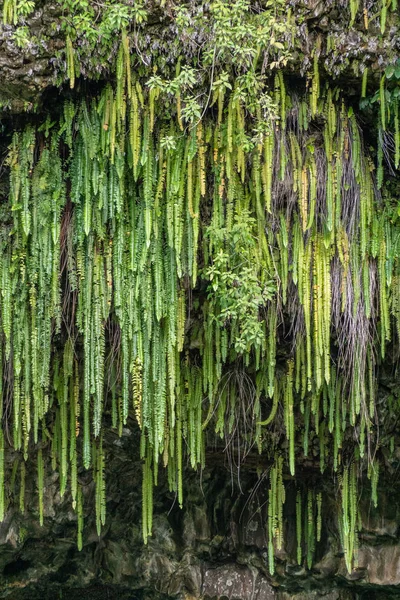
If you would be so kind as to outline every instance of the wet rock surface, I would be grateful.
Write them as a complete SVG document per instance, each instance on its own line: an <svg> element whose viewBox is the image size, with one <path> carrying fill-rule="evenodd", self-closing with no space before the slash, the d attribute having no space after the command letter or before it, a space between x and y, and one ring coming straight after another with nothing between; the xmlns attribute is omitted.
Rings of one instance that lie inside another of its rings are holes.
<svg viewBox="0 0 400 600"><path fill-rule="evenodd" d="M36 109L44 91L54 84L55 78L55 71L52 65L53 59L57 52L65 46L64 40L60 37L59 26L60 9L56 4L46 3L29 18L30 42L23 48L19 48L15 41L14 36L15 27L7 25L0 25L0 72L1 76L0 99L1 106L3 111L17 113Z"/></svg>
<svg viewBox="0 0 400 600"><path fill-rule="evenodd" d="M369 85L376 86L386 65L393 63L400 54L399 16L393 12L388 13L386 29L383 36L380 30L378 14L380 9L373 0L365 0L364 5L374 17L366 24L361 7L354 25L349 28L349 2L345 0L288 0L288 6L295 16L296 27L290 47L291 58L285 70L296 77L303 76L312 69L313 58L316 45L320 46L319 55L320 75L345 85L349 95L359 96L362 73L365 67L369 68ZM61 9L58 3L44 1L22 24L29 29L29 42L21 48L17 45L14 35L16 27L8 25L0 26L0 110L13 113L49 110L47 92L55 86L60 86L67 81L65 47L65 33L61 25ZM182 43L179 50L174 42L178 33L169 9L160 10L159 3L150 3L146 4L149 12L146 26L140 32L140 37L135 33L133 47L133 64L151 69L157 64L157 57L163 55L163 65L176 65L178 49L188 63L196 59L198 49L206 41L202 31L196 31L196 44ZM114 78L113 66L119 40L117 36L106 57L94 49L88 49L82 40L77 43L76 56L81 74L81 83L92 80L108 81Z"/></svg>
<svg viewBox="0 0 400 600"><path fill-rule="evenodd" d="M285 514L285 545L276 558L275 576L268 574L265 501L268 490L251 466L240 474L241 493L235 478L224 464L216 464L199 475L188 470L185 477L185 503L181 511L162 478L155 494L154 533L147 546L143 545L141 534L141 468L134 437L126 435L118 445L109 435L107 442L109 465L107 472L107 520L100 537L96 533L93 496L95 488L84 472L80 474L84 495L85 523L83 549L79 552L76 545L76 517L68 497L60 498L57 478L47 464L45 484L45 515L43 528L38 523L38 502L35 473L27 473L25 514L20 514L16 498L10 497L6 518L0 526L0 597L15 600L57 599L154 598L226 598L230 600L296 600L323 598L330 600L374 599L400 597L400 538L397 525L400 519L395 492L379 490L383 500L379 510L371 507L367 496L361 503L362 524L358 564L351 574L347 573L335 523L328 519L337 512L329 504L323 507L325 517L321 542L317 546L313 568L309 570L296 564L294 513L293 506L295 490L287 480L287 510ZM332 489L328 502L338 502ZM388 508L387 518L384 511L385 503Z"/></svg>

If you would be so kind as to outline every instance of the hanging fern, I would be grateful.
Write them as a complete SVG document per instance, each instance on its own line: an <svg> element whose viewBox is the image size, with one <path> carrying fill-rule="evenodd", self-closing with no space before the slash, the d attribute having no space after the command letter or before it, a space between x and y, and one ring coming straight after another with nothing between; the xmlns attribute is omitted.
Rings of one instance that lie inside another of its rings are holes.
<svg viewBox="0 0 400 600"><path fill-rule="evenodd" d="M144 543L152 533L153 490L162 464L166 467L169 487L183 505L184 465L204 466L207 443L225 444L235 460L254 448L263 453L278 435L287 446L287 458L275 451L269 475L267 528L269 571L275 573L274 553L284 546L285 477L298 479L297 454L318 453L321 474L341 473L339 527L347 568L355 566L357 542L357 471L366 468L379 405L375 403L377 359L400 330L399 235L385 180L385 144L391 122L394 126L394 164L399 164L399 104L388 107L384 77L381 81L376 180L353 109L344 105L339 89L321 88L319 73L320 40L315 46L310 97L295 98L280 71L275 77L271 113L252 111L239 87L215 91L216 115L208 110L186 131L180 91L164 115L159 87L143 88L131 70L129 35L124 31L117 58L116 86L106 85L99 98L64 105L58 128L46 120L39 132L29 125L14 134L9 150L10 190L3 217L0 247L1 368L12 376L2 376L3 396L11 399L10 410L3 417L14 450L21 451L19 502L24 511L26 466L30 464L31 448L36 447L40 523L44 516L44 466L58 471L61 495L69 493L77 518L79 550L83 544L83 495L79 476L82 469L94 470L96 528L99 536L106 517L107 424L120 434L136 420L143 464L142 526ZM297 486L296 507L297 561L311 567L324 526L325 497L309 488L303 496ZM6 509L8 439L0 435L0 517ZM357 459L343 468L343 456L357 431ZM373 503L377 502L378 466L370 467ZM68 71L73 86L75 62L68 44ZM351 21L357 18L358 2L351 3ZM366 93L366 69L362 93Z"/></svg>

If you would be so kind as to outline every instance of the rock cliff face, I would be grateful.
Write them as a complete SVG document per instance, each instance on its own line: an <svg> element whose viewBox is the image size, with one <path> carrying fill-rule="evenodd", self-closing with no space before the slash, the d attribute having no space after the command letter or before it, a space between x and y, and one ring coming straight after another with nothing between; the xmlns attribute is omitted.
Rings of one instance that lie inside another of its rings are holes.
<svg viewBox="0 0 400 600"><path fill-rule="evenodd" d="M378 0L366 0L362 6L358 5L358 18L349 29L349 0L287 0L288 10L292 10L294 27L291 44L292 57L285 70L296 76L305 76L312 66L314 51L318 38L323 41L320 48L320 60L321 76L345 86L349 95L359 96L361 77L364 68L368 66L370 84L376 84L384 67L393 62L400 53L400 42L398 16L393 12L388 11L385 35L381 35L379 18L380 8ZM25 21L29 30L29 40L23 48L19 47L14 36L15 27L3 24L0 34L0 70L2 78L0 101L5 109L14 113L25 111L48 109L46 90L61 86L66 79L65 34L61 26L63 12L57 2L36 2L37 8ZM139 33L135 32L135 47L137 51L137 65L145 69L154 66L161 55L164 68L175 67L178 52L191 64L205 40L203 33L200 29L176 46L177 30L172 14L173 2L149 0L145 3L149 13L146 25ZM79 42L78 50L82 80L106 81L115 77L112 67L120 39L115 35L115 43L104 57L97 48L87 50L84 40ZM194 13L199 10L209 10L209 4L198 0L191 4ZM368 23L362 18L363 10L374 16ZM255 2L259 9L264 6L264 2Z"/></svg>
<svg viewBox="0 0 400 600"><path fill-rule="evenodd" d="M250 456L240 470L232 472L226 463L223 449L208 456L206 469L200 474L188 469L185 476L184 505L182 511L162 478L156 492L153 536L145 547L141 533L141 489L142 469L132 428L125 430L121 439L109 433L105 442L107 461L107 520L100 539L97 535L93 507L94 485L89 475L83 488L85 524L82 551L78 551L76 541L76 517L68 497L60 498L58 478L46 465L44 526L39 527L36 473L26 473L26 514L21 514L11 497L5 520L0 525L0 597L12 600L43 600L61 598L88 600L177 597L192 600L202 597L235 600L313 600L320 597L331 600L400 598L400 482L398 474L400 454L382 458L386 471L381 473L378 508L372 506L369 492L361 495L360 543L357 566L349 576L342 556L337 524L332 516L339 511L331 509L338 501L336 487L325 490L331 502L323 507L323 536L316 548L316 559L310 571L296 563L295 492L287 481L287 498L284 516L285 544L276 562L276 574L270 576L267 563L266 512L267 480L259 476L266 467L260 458ZM360 66L371 68L371 82L378 81L377 73L396 56L400 56L400 33L394 17L390 17L386 36L380 35L378 23L373 21L367 33L360 27L346 29L345 1L292 0L288 4L302 16L297 29L296 58L288 67L290 74L302 77L312 61L312 48L318 36L331 36L330 51L322 50L323 77L346 83L349 97L360 93ZM22 51L15 44L12 27L3 27L0 33L0 62L2 117L5 133L12 129L11 121L27 110L49 111L62 93L63 66L62 51L64 43L59 24L60 12L56 4L43 3L28 22L35 39ZM145 42L149 53L161 29L165 48L175 34L173 22L155 12L149 24ZM81 73L91 81L108 78L107 65L94 70L93 61L82 64ZM399 437L391 417L383 413L382 432ZM311 460L304 467L304 477L311 481L318 476L319 466ZM395 373L385 381L382 402L386 401L388 387L397 390Z"/></svg>
<svg viewBox="0 0 400 600"><path fill-rule="evenodd" d="M340 547L336 523L331 517L337 497L335 489L330 490L331 506L323 505L324 536L317 545L315 563L311 571L298 566L295 559L295 498L288 483L285 513L285 545L277 559L275 576L268 573L265 502L267 494L267 479L258 479L254 461L239 474L233 473L214 455L209 456L210 467L200 475L187 470L185 481L185 502L182 511L162 480L155 496L154 534L146 547L141 540L141 463L131 450L136 445L127 429L121 439L107 438L108 475L107 482L107 521L101 537L97 536L92 505L93 483L84 486L85 523L82 552L76 548L76 519L68 497L60 500L57 477L50 475L50 464L46 470L44 526L40 527L38 521L38 499L34 473L26 474L26 512L23 516L11 502L5 521L0 525L0 597L18 600L136 598L208 598L223 597L232 600L311 600L322 597L327 600L380 599L400 596L400 507L398 503L398 483L387 481L379 492L381 502L377 510L371 507L369 498L361 498L362 514L358 567L349 576Z"/></svg>

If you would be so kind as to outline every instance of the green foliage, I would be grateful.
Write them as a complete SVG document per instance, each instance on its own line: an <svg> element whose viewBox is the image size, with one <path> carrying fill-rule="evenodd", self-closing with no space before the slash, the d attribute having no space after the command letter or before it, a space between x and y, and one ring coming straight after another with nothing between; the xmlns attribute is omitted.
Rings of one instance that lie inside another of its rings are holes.
<svg viewBox="0 0 400 600"><path fill-rule="evenodd" d="M264 4L265 10L259 14L251 12L251 4L249 0L235 0L228 3L223 0L217 0L211 3L211 15L213 19L211 32L210 49L206 55L206 60L211 62L215 54L217 55L217 59L224 63L234 62L239 67L250 67L265 48L271 48L272 52L276 50L284 50L284 45L279 40L287 30L290 22L290 11L288 15L286 3L282 0L274 1L268 1ZM279 53L279 57L274 62L273 67L285 66L289 58L289 52ZM217 52L212 52L211 48L215 48Z"/></svg>
<svg viewBox="0 0 400 600"><path fill-rule="evenodd" d="M6 25L16 25L21 20L22 20L28 16L33 12L35 5L34 0L4 0L3 7L3 23Z"/></svg>
<svg viewBox="0 0 400 600"><path fill-rule="evenodd" d="M268 102L269 96L266 92L264 71L267 65L270 71L287 65L291 58L292 43L295 24L284 0L266 2L262 11L255 11L252 3L247 0L236 0L228 2L218 0L200 11L196 3L177 3L165 10L165 16L168 20L173 19L176 29L176 38L184 45L191 33L200 29L203 41L196 65L181 65L181 57L177 62L175 77L163 79L155 66L147 84L153 92L150 98L162 95L169 106L174 97L177 104L179 122L182 130L181 116L190 126L198 122L209 103L212 91L222 98L225 89L232 89L232 79L240 73L236 80L238 94L251 97L254 109ZM107 61L116 54L115 65L117 72L119 56L116 45L119 33L142 30L154 6L146 0L137 0L133 3L125 1L109 0L99 5L85 0L60 0L63 11L61 27L66 39L66 75L72 86L71 67L71 58L74 53L76 70L79 75L80 60L91 63L93 54ZM198 93L205 86L210 89L209 94ZM94 72L99 72L99 63L93 66ZM108 68L108 64L100 64L100 70ZM141 52L136 42L134 42L140 58Z"/></svg>
<svg viewBox="0 0 400 600"><path fill-rule="evenodd" d="M270 475L270 486L268 494L268 561L270 574L273 575L275 571L274 558L274 546L278 550L282 550L284 533L283 530L283 506L285 502L285 498L286 494L282 475L283 461L282 457L277 457L274 464L271 468Z"/></svg>
<svg viewBox="0 0 400 600"><path fill-rule="evenodd" d="M65 104L58 123L47 120L37 129L30 125L15 133L9 148L10 193L1 213L0 246L0 285L2 395L7 401L0 443L0 513L5 509L7 482L18 480L16 472L9 479L5 457L10 445L21 454L19 504L24 511L25 466L36 452L40 523L43 519L45 475L50 467L58 472L61 495L68 493L77 516L77 547L83 546L83 514L82 473L91 467L95 484L96 527L100 536L106 517L107 430L111 426L119 436L135 417L143 467L142 529L145 543L152 532L153 491L162 462L167 471L168 486L182 506L185 456L194 469L204 467L207 444L223 444L235 462L254 448L274 459L269 474L267 531L270 573L274 573L274 553L284 546L285 479L297 479L296 517L297 559L311 568L324 525L325 499L312 488L299 488L298 455L317 453L324 478L332 468L341 482L338 522L347 567L351 571L357 555L357 475L367 468L370 445L378 439L379 405L375 400L377 362L400 332L400 250L396 200L385 186L383 159L378 183L385 197L376 191L371 157L366 153L353 109L345 106L339 90L319 87L317 52L312 91L299 98L289 92L282 73L277 74L267 100L256 107L243 79L232 86L224 73L215 78L215 108L188 116L184 96L195 88L197 72L178 67L176 79L166 83L155 76L143 90L131 67L128 37L124 33L117 59L116 86L106 85L99 97ZM378 462L370 467L373 503L377 502ZM359 440L355 460L343 468L344 456L354 456L354 439ZM174 99L174 109L165 106L164 92ZM384 124L388 129L392 112L385 107ZM380 121L380 141L388 134ZM228 38L223 52L233 51Z"/></svg>
<svg viewBox="0 0 400 600"><path fill-rule="evenodd" d="M30 39L30 35L29 28L26 26L20 26L15 29L15 30L13 34L13 39L18 48L22 49L29 45Z"/></svg>
<svg viewBox="0 0 400 600"><path fill-rule="evenodd" d="M344 552L346 565L349 572L351 572L353 565L357 568L357 521L358 523L357 510L358 501L357 496L357 483L356 466L354 462L349 466L344 467L343 474L340 478L341 488L341 497L342 511L339 517L339 526L341 535L341 539Z"/></svg>
<svg viewBox="0 0 400 600"><path fill-rule="evenodd" d="M204 270L204 277L209 283L208 287L209 313L219 328L229 327L232 332L230 339L233 346L238 354L244 353L261 346L263 342L265 322L260 318L260 311L274 295L276 288L272 275L268 276L268 265L262 259L256 235L256 221L245 211L235 215L233 224L230 230L212 225L207 228L206 235L209 245L209 254L212 264Z"/></svg>
<svg viewBox="0 0 400 600"><path fill-rule="evenodd" d="M93 46L99 42L103 45L106 46L112 42L112 36L119 32L124 28L131 23L135 23L139 25L145 22L147 18L147 13L144 0L136 0L132 3L109 0L101 5L101 7L88 0L80 0L77 2L73 0L60 0L61 5L64 12L64 17L62 21L62 26L68 35L74 38L82 36Z"/></svg>
<svg viewBox="0 0 400 600"><path fill-rule="evenodd" d="M83 499L82 490L79 486L77 494L77 547L80 552L83 547Z"/></svg>

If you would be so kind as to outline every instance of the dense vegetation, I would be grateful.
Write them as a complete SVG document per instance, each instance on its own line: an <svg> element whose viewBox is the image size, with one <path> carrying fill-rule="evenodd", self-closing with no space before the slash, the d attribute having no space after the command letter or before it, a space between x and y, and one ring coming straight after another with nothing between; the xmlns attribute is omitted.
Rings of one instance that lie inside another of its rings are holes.
<svg viewBox="0 0 400 600"><path fill-rule="evenodd" d="M297 562L311 568L316 544L320 540L324 505L323 490L296 479L296 467L311 453L318 456L321 478L336 477L339 491L337 521L348 571L357 561L357 479L365 470L371 482L371 500L376 506L379 471L378 443L393 453L395 438L378 436L377 371L388 350L392 361L400 336L400 226L395 172L400 164L399 98L400 64L395 60L381 72L379 89L368 89L368 70L364 69L361 108L376 115L376 131L369 132L374 147L366 148L354 107L347 104L341 89L320 79L318 43L306 85L292 80L282 72L290 57L291 18L284 24L286 3L267 3L262 12L252 12L247 2L215 2L208 41L198 66L177 63L165 79L155 73L146 79L132 67L133 45L127 27L147 20L142 3L110 30L122 30L115 65L115 83L82 99L68 98L59 113L14 131L8 157L10 180L8 200L1 205L0 271L2 430L0 434L0 518L17 494L23 512L26 466L36 461L40 521L44 519L43 490L49 468L59 472L60 494L70 493L78 524L77 544L82 547L84 531L80 472L91 467L96 487L96 514L98 533L106 518L106 458L102 439L109 427L121 433L126 424L140 429L140 453L143 460L143 536L145 543L152 530L152 496L161 463L167 470L169 486L182 506L182 473L187 459L195 470L204 467L207 449L219 437L233 464L240 464L250 452L264 453L270 463L266 474L260 474L262 485L268 485L268 557L270 573L274 573L274 552L284 545L285 480L295 481L298 488L296 506ZM77 40L87 30L74 19L66 31L66 66L71 89L77 76ZM388 14L397 14L395 0L380 7L380 28L383 35ZM4 3L4 21L15 23L22 4ZM5 451L18 451L10 473L5 467ZM358 2L350 2L351 21L357 18ZM195 93L206 79L208 86L202 97ZM107 43L112 36L94 29ZM185 7L178 14L185 26Z"/></svg>

